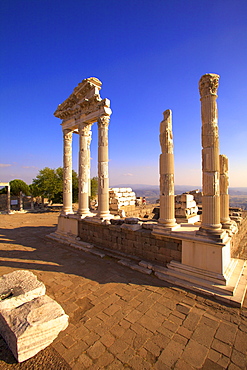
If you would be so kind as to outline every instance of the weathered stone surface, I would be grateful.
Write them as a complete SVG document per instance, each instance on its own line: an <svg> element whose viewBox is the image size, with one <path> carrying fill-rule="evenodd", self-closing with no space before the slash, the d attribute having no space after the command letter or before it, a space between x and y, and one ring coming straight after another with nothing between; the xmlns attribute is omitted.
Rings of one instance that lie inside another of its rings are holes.
<svg viewBox="0 0 247 370"><path fill-rule="evenodd" d="M0 310L7 309L11 309L19 306L26 302L30 301L35 298L36 298L45 294L46 290L45 286L42 282L38 281L37 277L30 271L24 270L17 270L13 272L5 275L0 278Z"/></svg>
<svg viewBox="0 0 247 370"><path fill-rule="evenodd" d="M10 309L4 309L0 310L0 332L19 363L33 356L41 350L48 346L56 338L60 331L65 329L68 324L68 317L60 305L49 297L44 295L21 305L21 306Z"/></svg>

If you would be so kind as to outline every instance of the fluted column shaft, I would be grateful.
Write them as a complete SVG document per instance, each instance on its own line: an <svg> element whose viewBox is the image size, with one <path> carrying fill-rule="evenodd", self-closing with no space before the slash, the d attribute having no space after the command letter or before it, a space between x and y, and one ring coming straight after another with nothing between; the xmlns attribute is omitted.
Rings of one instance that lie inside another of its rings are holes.
<svg viewBox="0 0 247 370"><path fill-rule="evenodd" d="M108 165L108 129L110 116L103 116L98 119L98 208L97 217L103 218L109 215L109 186Z"/></svg>
<svg viewBox="0 0 247 370"><path fill-rule="evenodd" d="M164 118L160 125L160 143L162 152L160 156L160 214L159 223L166 227L174 227L176 224L175 214L174 191L174 162L173 145L172 122L172 114L171 110L166 110L163 114Z"/></svg>
<svg viewBox="0 0 247 370"><path fill-rule="evenodd" d="M201 77L199 84L199 89L201 97L201 108L202 130L202 193L202 219L201 228L210 233L218 232L221 228L220 217L220 201L219 178L219 148L218 125L218 116L216 98L217 100L217 92L219 77L217 74L206 74Z"/></svg>
<svg viewBox="0 0 247 370"><path fill-rule="evenodd" d="M223 228L227 228L231 225L231 221L229 215L229 196L228 191L229 183L228 162L228 157L224 155L220 155L220 207L220 220Z"/></svg>
<svg viewBox="0 0 247 370"><path fill-rule="evenodd" d="M73 213L72 204L72 134L73 134L71 130L67 129L66 129L64 130L63 131L63 207L62 214L69 214Z"/></svg>
<svg viewBox="0 0 247 370"><path fill-rule="evenodd" d="M79 126L79 165L78 188L78 209L77 213L81 216L89 215L89 192L90 170L90 145L89 140L91 140L91 125L82 122Z"/></svg>

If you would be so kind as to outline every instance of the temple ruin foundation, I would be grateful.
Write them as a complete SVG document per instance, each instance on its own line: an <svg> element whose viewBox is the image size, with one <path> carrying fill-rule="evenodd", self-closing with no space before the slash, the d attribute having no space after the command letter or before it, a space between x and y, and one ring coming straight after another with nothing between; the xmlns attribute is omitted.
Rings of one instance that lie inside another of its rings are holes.
<svg viewBox="0 0 247 370"><path fill-rule="evenodd" d="M180 286L207 294L235 306L241 306L245 295L247 279L246 261L237 258L237 227L229 218L228 173L228 162L225 156L219 156L218 113L216 100L219 81L219 74L206 74L199 80L199 89L201 100L202 140L202 218L199 224L197 216L194 223L177 223L175 216L173 136L171 110L164 111L164 118L160 125L160 143L162 152L160 156L160 217L158 221L146 222L136 219L115 219L109 212L108 141L108 126L111 113L109 100L100 98L99 93L101 82L94 78L83 80L68 99L58 106L54 116L61 118L64 135L64 206L58 221L58 230L49 237L88 252L96 246L136 259L141 258L146 259L139 267L152 270L158 278ZM91 217L88 207L88 192L89 166L90 127L93 122L98 122L98 176L99 180L98 199L99 206L97 216ZM77 215L72 212L71 171L71 139L73 131L80 134L79 172L79 209ZM103 257L104 253L95 251L96 255ZM122 263L127 266L129 262L126 260ZM179 206L182 211L187 209Z"/></svg>

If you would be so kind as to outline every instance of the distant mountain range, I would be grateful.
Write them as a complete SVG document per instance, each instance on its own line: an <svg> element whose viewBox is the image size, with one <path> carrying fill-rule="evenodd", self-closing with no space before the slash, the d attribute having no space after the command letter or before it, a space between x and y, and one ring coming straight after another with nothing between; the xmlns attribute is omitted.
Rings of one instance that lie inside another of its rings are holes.
<svg viewBox="0 0 247 370"><path fill-rule="evenodd" d="M159 186L157 185L135 184L118 184L110 187L123 188L130 187L136 194L137 197L146 197L147 201L150 203L155 203L159 198L160 191L159 190ZM201 191L201 186L181 185L175 185L175 194L182 194L182 193L198 189ZM242 195L247 195L247 187L230 187L229 190L229 195L235 196Z"/></svg>

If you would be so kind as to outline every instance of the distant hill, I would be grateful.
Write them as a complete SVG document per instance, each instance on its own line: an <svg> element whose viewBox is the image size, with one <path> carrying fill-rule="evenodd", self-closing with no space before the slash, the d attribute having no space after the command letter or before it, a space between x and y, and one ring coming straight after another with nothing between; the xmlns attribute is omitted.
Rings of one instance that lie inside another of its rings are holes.
<svg viewBox="0 0 247 370"><path fill-rule="evenodd" d="M247 195L247 187L229 187L229 194L232 195Z"/></svg>
<svg viewBox="0 0 247 370"><path fill-rule="evenodd" d="M159 198L160 191L158 185L135 184L119 184L110 187L122 187L122 188L126 187L130 187L135 192L137 197L145 197L148 203L156 203L156 202ZM231 206L235 206L237 204L237 199L232 199L238 196L242 196L246 195L247 197L247 187L230 187L229 189L229 193L231 197ZM175 194L180 194L197 189L201 190L201 186L181 185L175 185ZM244 200L242 198L241 201L238 200L239 201L238 206L242 206L244 209Z"/></svg>

